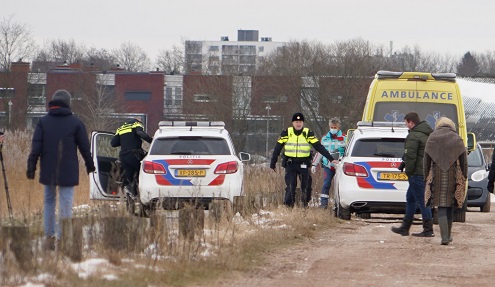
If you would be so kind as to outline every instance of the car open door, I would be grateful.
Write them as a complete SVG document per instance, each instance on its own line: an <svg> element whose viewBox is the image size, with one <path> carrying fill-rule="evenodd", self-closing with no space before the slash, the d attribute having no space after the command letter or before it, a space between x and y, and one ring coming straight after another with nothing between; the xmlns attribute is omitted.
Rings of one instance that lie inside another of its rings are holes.
<svg viewBox="0 0 495 287"><path fill-rule="evenodd" d="M91 137L91 150L96 169L93 173L90 174L90 199L97 200L118 200L120 196L119 185L120 178L122 173L120 167L117 163L120 147L115 148L111 147L110 143L114 135L113 133L107 132L93 131Z"/></svg>

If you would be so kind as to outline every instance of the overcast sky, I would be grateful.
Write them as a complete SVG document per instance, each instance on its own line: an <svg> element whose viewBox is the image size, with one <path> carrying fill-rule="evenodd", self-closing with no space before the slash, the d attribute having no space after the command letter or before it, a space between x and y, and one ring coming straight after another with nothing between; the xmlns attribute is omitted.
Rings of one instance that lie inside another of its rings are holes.
<svg viewBox="0 0 495 287"><path fill-rule="evenodd" d="M112 49L118 48L123 42L130 41L142 47L153 60L160 49L168 49L175 45L180 46L183 40L219 40L221 36L228 36L232 40L237 40L237 29L259 30L260 37L272 37L273 41L281 42L306 40L326 43L361 38L373 44L389 46L391 40L395 51L407 46L418 46L425 52L433 51L461 57L466 51L477 52L495 51L495 0L417 0L413 1L371 0L252 0L248 1L228 0L138 0L1 0L0 19L14 14L14 21L29 24L38 45L42 45L43 41L58 39L68 40L72 39L89 47Z"/></svg>

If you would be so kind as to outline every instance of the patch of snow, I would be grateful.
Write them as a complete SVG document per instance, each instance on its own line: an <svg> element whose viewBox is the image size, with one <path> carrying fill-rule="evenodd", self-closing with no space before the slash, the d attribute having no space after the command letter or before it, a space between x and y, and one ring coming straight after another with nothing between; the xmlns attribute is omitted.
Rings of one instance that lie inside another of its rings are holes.
<svg viewBox="0 0 495 287"><path fill-rule="evenodd" d="M25 283L27 284L21 285L19 286L22 287L43 287L46 285L42 284L37 284L29 282Z"/></svg>
<svg viewBox="0 0 495 287"><path fill-rule="evenodd" d="M89 259L83 262L71 264L72 269L76 272L77 272L79 277L83 279L87 278L97 271L101 271L101 269L100 265L104 264L108 266L108 260L99 258L92 258L94 259Z"/></svg>
<svg viewBox="0 0 495 287"><path fill-rule="evenodd" d="M105 279L110 281L118 279L119 278L115 275L111 274L108 274L101 276Z"/></svg>
<svg viewBox="0 0 495 287"><path fill-rule="evenodd" d="M475 82L464 79L457 78L456 81L458 83L461 94L463 98L477 98L481 99L484 103L495 103L495 84Z"/></svg>
<svg viewBox="0 0 495 287"><path fill-rule="evenodd" d="M86 210L90 210L91 208L88 204L84 204L82 205L81 205L73 207L73 210L76 211Z"/></svg>

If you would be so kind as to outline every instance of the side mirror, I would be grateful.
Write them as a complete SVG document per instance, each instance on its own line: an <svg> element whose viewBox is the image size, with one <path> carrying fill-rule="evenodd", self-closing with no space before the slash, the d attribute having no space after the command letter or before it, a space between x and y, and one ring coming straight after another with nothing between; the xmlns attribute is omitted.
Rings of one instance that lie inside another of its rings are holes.
<svg viewBox="0 0 495 287"><path fill-rule="evenodd" d="M474 133L467 133L467 148L468 152L474 151L476 148L476 137Z"/></svg>
<svg viewBox="0 0 495 287"><path fill-rule="evenodd" d="M249 153L241 152L240 152L238 156L241 161L245 162L250 161L251 157Z"/></svg>

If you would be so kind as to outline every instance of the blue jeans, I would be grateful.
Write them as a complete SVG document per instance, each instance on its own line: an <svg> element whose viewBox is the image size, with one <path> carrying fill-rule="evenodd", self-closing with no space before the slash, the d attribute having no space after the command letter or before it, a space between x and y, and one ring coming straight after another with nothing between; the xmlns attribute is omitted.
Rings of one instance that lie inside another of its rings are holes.
<svg viewBox="0 0 495 287"><path fill-rule="evenodd" d="M323 167L324 173L324 179L320 197L321 206L323 207L327 207L328 206L329 196L329 191L331 186L332 180L335 174L335 170L333 170L328 167Z"/></svg>
<svg viewBox="0 0 495 287"><path fill-rule="evenodd" d="M431 220L432 218L431 208L427 207L424 201L425 185L425 181L424 176L417 175L413 175L408 177L409 185L408 189L406 193L406 209L405 218L413 219L417 206L419 205L423 220Z"/></svg>
<svg viewBox="0 0 495 287"><path fill-rule="evenodd" d="M59 223L56 227L56 215L55 211L56 205L56 194L57 196L56 188L58 187L54 186L44 185L44 235L50 237L55 235L55 229L57 226L57 233L59 240L61 236L61 232L60 223L62 219L71 218L72 216L72 209L74 188L73 186L67 187L58 186L60 195L59 206Z"/></svg>

